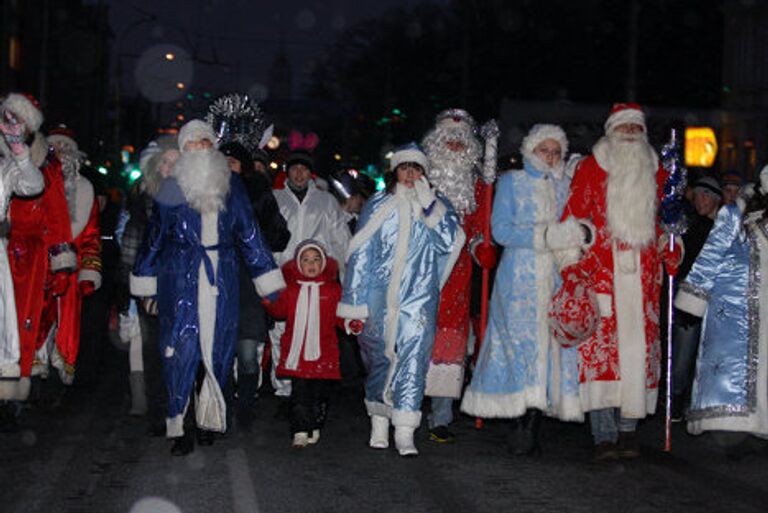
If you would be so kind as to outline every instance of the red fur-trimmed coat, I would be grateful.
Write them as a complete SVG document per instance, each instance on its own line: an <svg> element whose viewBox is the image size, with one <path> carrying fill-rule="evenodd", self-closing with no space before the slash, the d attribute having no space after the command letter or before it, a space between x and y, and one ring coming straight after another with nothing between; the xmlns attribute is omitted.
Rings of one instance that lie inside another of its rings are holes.
<svg viewBox="0 0 768 513"><path fill-rule="evenodd" d="M630 293L617 292L617 281L620 277L614 266L614 255L630 246L613 238L607 223L607 206L606 195L608 175L593 155L580 162L571 184L570 194L561 219L572 217L589 220L596 228L595 242L575 265L584 270L593 279L595 292L610 303L610 315L600 317L598 328L592 337L579 346L580 395L583 408L587 411L611 407L620 407L622 416L629 418L641 418L655 411L660 371L659 314L662 272L658 246L658 239L661 233L656 222L656 239L639 249L639 272L631 275L629 289L625 284L622 290ZM656 172L657 202L661 197L667 173L660 164ZM623 320L621 330L617 322L617 313ZM633 201L629 193L626 200Z"/></svg>
<svg viewBox="0 0 768 513"><path fill-rule="evenodd" d="M264 303L268 313L277 319L286 320L286 328L281 339L281 351L279 365L276 372L279 376L294 377L309 379L341 379L339 345L336 328L343 325L343 320L336 316L336 310L343 290L337 280L338 265L333 258L327 257L324 271L318 277L311 279L300 274L295 260L290 260L281 267L286 286L275 303ZM286 369L285 365L290 351L294 328L297 303L301 287L298 280L322 282L319 288L320 346L320 358L315 361L304 361L303 350L300 356L297 368L293 370Z"/></svg>

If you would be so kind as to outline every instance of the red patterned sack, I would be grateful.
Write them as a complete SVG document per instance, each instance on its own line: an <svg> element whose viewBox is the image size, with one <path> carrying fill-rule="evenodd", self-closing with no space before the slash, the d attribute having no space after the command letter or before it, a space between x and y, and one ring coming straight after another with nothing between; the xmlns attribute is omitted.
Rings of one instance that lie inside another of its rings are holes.
<svg viewBox="0 0 768 513"><path fill-rule="evenodd" d="M549 310L549 324L555 339L564 347L573 347L588 339L594 333L597 328L599 317L599 307L595 293L589 280L574 266L563 268L563 284L557 293L553 296Z"/></svg>

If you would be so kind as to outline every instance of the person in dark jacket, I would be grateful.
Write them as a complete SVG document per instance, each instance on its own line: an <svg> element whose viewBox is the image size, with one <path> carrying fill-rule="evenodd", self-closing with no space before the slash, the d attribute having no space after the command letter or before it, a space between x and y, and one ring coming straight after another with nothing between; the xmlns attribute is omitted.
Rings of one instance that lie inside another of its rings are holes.
<svg viewBox="0 0 768 513"><path fill-rule="evenodd" d="M249 428L253 420L254 402L261 381L260 364L268 333L268 318L253 287L249 285L251 279L241 260L240 273L240 314L237 350L237 387L238 399L236 409L236 417L240 427ZM255 170L254 161L246 148L234 141L221 146L220 150L227 158L231 170L241 176L245 184L260 229L265 240L274 253L284 250L290 238L286 222L281 214L272 192L271 185L267 176Z"/></svg>

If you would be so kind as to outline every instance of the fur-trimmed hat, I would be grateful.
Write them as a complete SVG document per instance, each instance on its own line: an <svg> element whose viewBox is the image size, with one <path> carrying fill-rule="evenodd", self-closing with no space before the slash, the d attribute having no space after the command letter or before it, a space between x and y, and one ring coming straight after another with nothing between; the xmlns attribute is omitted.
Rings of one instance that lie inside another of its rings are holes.
<svg viewBox="0 0 768 513"><path fill-rule="evenodd" d="M638 103L617 103L612 106L608 117L604 125L605 133L610 133L616 126L627 123L631 123L641 125L646 132L647 130L645 120L645 116L641 107Z"/></svg>
<svg viewBox="0 0 768 513"><path fill-rule="evenodd" d="M32 95L28 93L11 93L6 96L1 105L0 110L6 110L10 112L26 125L27 129L31 132L38 131L44 120L43 114L38 100Z"/></svg>
<svg viewBox="0 0 768 513"><path fill-rule="evenodd" d="M452 109L447 109L439 113L436 117L435 125L439 125L450 120L451 123L466 123L474 131L478 127L473 117L465 110L457 108L450 108Z"/></svg>
<svg viewBox="0 0 768 513"><path fill-rule="evenodd" d="M313 239L306 239L298 244L295 249L294 258L297 268L301 272L300 260L302 253L309 249L317 250L321 256L321 272L325 269L327 262L326 250L321 243Z"/></svg>
<svg viewBox="0 0 768 513"><path fill-rule="evenodd" d="M428 159L426 155L419 145L414 142L412 142L395 149L390 159L390 169L393 171L400 165L404 163L414 163L421 166L425 173L428 173L429 167Z"/></svg>
<svg viewBox="0 0 768 513"><path fill-rule="evenodd" d="M199 141L205 139L209 140L216 148L218 139L215 134L211 125L201 120L196 119L188 122L181 128L178 135L179 144L179 148L183 153L185 145L189 142Z"/></svg>
<svg viewBox="0 0 768 513"><path fill-rule="evenodd" d="M561 161L568 152L568 140L564 131L560 126L552 124L536 124L530 130L523 140L521 146L521 152L524 157L530 159L535 148L542 142L548 139L556 140L559 144L561 149Z"/></svg>
<svg viewBox="0 0 768 513"><path fill-rule="evenodd" d="M50 144L54 146L60 146L75 152L80 151L76 140L76 136L74 131L64 124L59 124L49 132L47 139Z"/></svg>

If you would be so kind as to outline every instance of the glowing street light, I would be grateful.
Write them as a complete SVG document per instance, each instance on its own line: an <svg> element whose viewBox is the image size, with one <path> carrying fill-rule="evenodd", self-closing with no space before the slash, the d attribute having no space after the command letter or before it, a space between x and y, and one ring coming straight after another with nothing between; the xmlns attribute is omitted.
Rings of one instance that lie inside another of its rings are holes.
<svg viewBox="0 0 768 513"><path fill-rule="evenodd" d="M182 82L177 82L176 87L178 88L176 89L183 90L185 88L185 84Z"/></svg>
<svg viewBox="0 0 768 513"><path fill-rule="evenodd" d="M173 61L175 58L175 54L173 53L169 52L165 54L165 59L169 61Z"/></svg>

